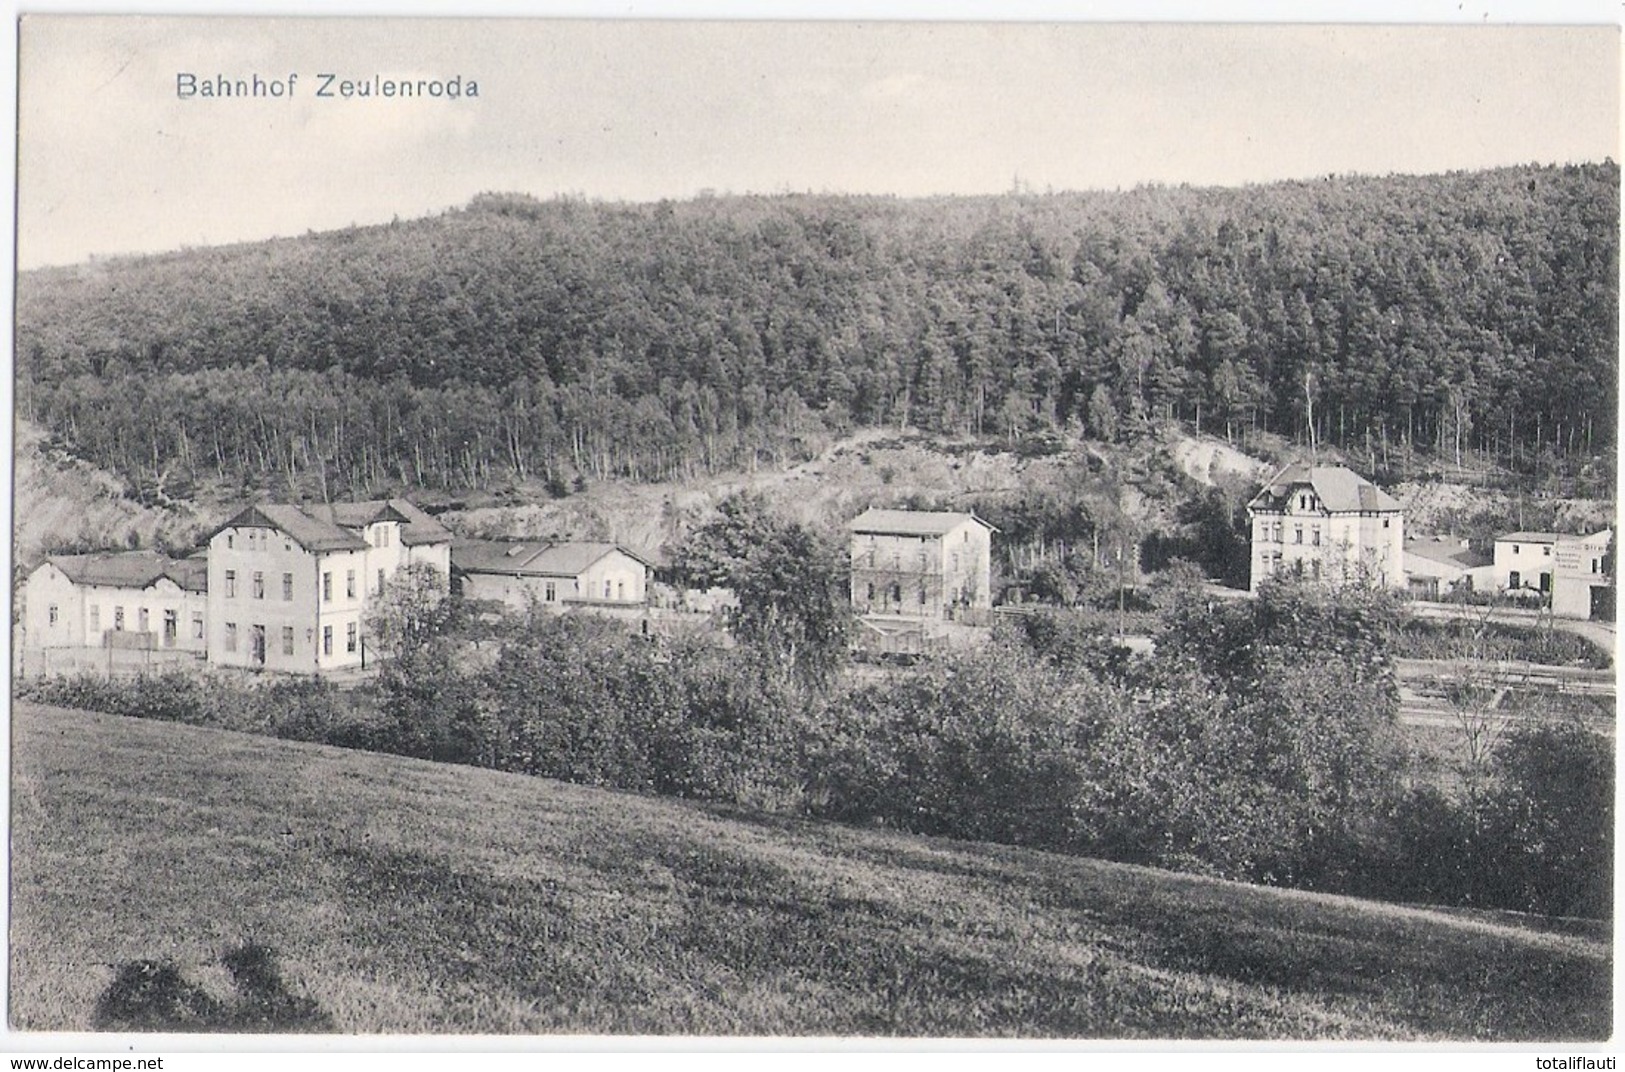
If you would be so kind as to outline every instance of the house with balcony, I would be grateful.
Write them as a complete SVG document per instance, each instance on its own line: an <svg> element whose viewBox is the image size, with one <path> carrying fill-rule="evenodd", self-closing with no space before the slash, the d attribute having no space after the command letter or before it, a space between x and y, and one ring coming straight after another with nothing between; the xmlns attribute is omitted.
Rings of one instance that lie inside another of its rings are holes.
<svg viewBox="0 0 1625 1072"><path fill-rule="evenodd" d="M991 609L991 539L995 527L971 513L870 509L848 522L851 558L851 600L859 615L949 620L965 611Z"/></svg>

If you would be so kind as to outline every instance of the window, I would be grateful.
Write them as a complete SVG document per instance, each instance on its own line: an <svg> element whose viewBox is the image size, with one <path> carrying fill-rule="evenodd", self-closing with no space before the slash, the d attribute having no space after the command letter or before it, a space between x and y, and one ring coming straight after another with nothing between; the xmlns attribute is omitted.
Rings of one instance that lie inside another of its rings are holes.
<svg viewBox="0 0 1625 1072"><path fill-rule="evenodd" d="M124 608L121 606L115 606L114 611L114 631L123 631L125 626L125 619Z"/></svg>
<svg viewBox="0 0 1625 1072"><path fill-rule="evenodd" d="M867 600L872 603L875 597L875 587L873 582L869 582L867 586Z"/></svg>
<svg viewBox="0 0 1625 1072"><path fill-rule="evenodd" d="M54 626L58 623L59 617L59 608L58 604L53 603L48 606L48 619L49 625Z"/></svg>
<svg viewBox="0 0 1625 1072"><path fill-rule="evenodd" d="M925 587L923 584L918 591L918 601L920 606L924 607L927 603L927 592Z"/></svg>
<svg viewBox="0 0 1625 1072"><path fill-rule="evenodd" d="M89 608L89 624L91 633L100 633L100 609L99 605L91 605Z"/></svg>
<svg viewBox="0 0 1625 1072"><path fill-rule="evenodd" d="M1383 528L1387 530L1390 526L1390 519L1385 518L1383 521Z"/></svg>
<svg viewBox="0 0 1625 1072"><path fill-rule="evenodd" d="M236 574L235 570L226 570L224 580L224 594L226 599L235 598L236 584Z"/></svg>
<svg viewBox="0 0 1625 1072"><path fill-rule="evenodd" d="M1294 543L1301 545L1303 542L1303 527L1300 525L1296 525L1294 531Z"/></svg>
<svg viewBox="0 0 1625 1072"><path fill-rule="evenodd" d="M226 545L227 549L234 549L234 534L228 533L226 537Z"/></svg>
<svg viewBox="0 0 1625 1072"><path fill-rule="evenodd" d="M1513 554L1516 555L1521 553L1520 545L1516 544L1513 544L1512 547Z"/></svg>
<svg viewBox="0 0 1625 1072"><path fill-rule="evenodd" d="M237 627L235 623L226 623L224 628L225 636L224 642L226 651L233 652L237 651Z"/></svg>
<svg viewBox="0 0 1625 1072"><path fill-rule="evenodd" d="M1314 546L1321 546L1321 533L1319 527L1316 526L1311 529L1311 544Z"/></svg>
<svg viewBox="0 0 1625 1072"><path fill-rule="evenodd" d="M556 583L552 581L545 582L544 599L547 603L556 601Z"/></svg>
<svg viewBox="0 0 1625 1072"><path fill-rule="evenodd" d="M266 662L267 648L265 626L254 623L251 627L250 638L250 651L251 661L260 664Z"/></svg>
<svg viewBox="0 0 1625 1072"><path fill-rule="evenodd" d="M1544 593L1551 593L1552 574L1548 572L1543 572L1539 574L1539 590Z"/></svg>
<svg viewBox="0 0 1625 1072"><path fill-rule="evenodd" d="M1601 571L1601 559L1593 558L1591 561L1591 572L1598 575Z"/></svg>
<svg viewBox="0 0 1625 1072"><path fill-rule="evenodd" d="M607 600L611 598L611 580L606 579L604 583L604 598Z"/></svg>
<svg viewBox="0 0 1625 1072"><path fill-rule="evenodd" d="M293 574L285 571L282 575L282 597L283 601L291 601L293 598Z"/></svg>
<svg viewBox="0 0 1625 1072"><path fill-rule="evenodd" d="M352 569L347 571L346 578L346 597L352 599L356 597L356 571Z"/></svg>
<svg viewBox="0 0 1625 1072"><path fill-rule="evenodd" d="M138 624L137 631L143 633L150 632L150 620L148 608L143 607L138 610Z"/></svg>
<svg viewBox="0 0 1625 1072"><path fill-rule="evenodd" d="M1314 578L1318 580L1321 576L1322 564L1320 560L1316 559L1312 561L1312 574Z"/></svg>
<svg viewBox="0 0 1625 1072"><path fill-rule="evenodd" d="M1543 557L1550 557L1552 553L1552 548L1549 546L1545 546L1543 549Z"/></svg>
<svg viewBox="0 0 1625 1072"><path fill-rule="evenodd" d="M329 657L332 653L333 630L332 626L323 626L322 639L322 654Z"/></svg>
<svg viewBox="0 0 1625 1072"><path fill-rule="evenodd" d="M205 631L204 622L204 617L202 612L193 612L192 617L192 635L194 640L203 640Z"/></svg>
<svg viewBox="0 0 1625 1072"><path fill-rule="evenodd" d="M252 577L252 590L253 598L259 600L264 600L265 588L263 571L254 571Z"/></svg>
<svg viewBox="0 0 1625 1072"><path fill-rule="evenodd" d="M1521 587L1521 576L1519 571L1514 570L1509 573L1508 587L1514 589Z"/></svg>
<svg viewBox="0 0 1625 1072"><path fill-rule="evenodd" d="M385 585L385 571L381 567L377 572L377 582L378 590L381 594Z"/></svg>
<svg viewBox="0 0 1625 1072"><path fill-rule="evenodd" d="M353 653L357 652L358 634L358 627L356 623L352 622L347 625L346 648L347 652Z"/></svg>
<svg viewBox="0 0 1625 1072"><path fill-rule="evenodd" d="M178 611L171 609L165 609L163 619L163 635L166 646L172 646L178 635Z"/></svg>
<svg viewBox="0 0 1625 1072"><path fill-rule="evenodd" d="M322 602L331 602L332 598L332 576L331 572L324 572L322 575Z"/></svg>
<svg viewBox="0 0 1625 1072"><path fill-rule="evenodd" d="M282 655L291 657L294 653L294 640L295 634L293 626L284 626L281 631L282 647Z"/></svg>
<svg viewBox="0 0 1625 1072"><path fill-rule="evenodd" d="M617 581L616 586L616 598L620 600L625 600L624 587L624 582Z"/></svg>

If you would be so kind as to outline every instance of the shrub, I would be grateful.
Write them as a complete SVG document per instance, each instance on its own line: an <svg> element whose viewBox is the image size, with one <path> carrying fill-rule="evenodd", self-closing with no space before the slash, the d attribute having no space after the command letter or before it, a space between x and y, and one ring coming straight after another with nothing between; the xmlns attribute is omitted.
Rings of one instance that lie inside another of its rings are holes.
<svg viewBox="0 0 1625 1072"><path fill-rule="evenodd" d="M1495 755L1496 783L1487 800L1488 822L1498 847L1495 873L1503 877L1504 887L1498 900L1506 906L1554 915L1578 915L1604 919L1612 915L1614 760L1611 740L1575 722L1550 722L1516 730L1502 741Z"/></svg>

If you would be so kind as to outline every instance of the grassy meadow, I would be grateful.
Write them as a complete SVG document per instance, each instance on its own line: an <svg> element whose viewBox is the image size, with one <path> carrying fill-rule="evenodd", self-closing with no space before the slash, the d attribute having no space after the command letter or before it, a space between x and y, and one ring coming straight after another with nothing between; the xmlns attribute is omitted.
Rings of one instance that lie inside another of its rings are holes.
<svg viewBox="0 0 1625 1072"><path fill-rule="evenodd" d="M10 1023L20 1031L127 1028L334 1030L350 1033L528 1033L1135 1038L1602 1039L1611 1032L1611 938L1605 926L1486 914L1432 911L1249 886L1056 855L761 816L481 770L18 703L13 712Z"/></svg>

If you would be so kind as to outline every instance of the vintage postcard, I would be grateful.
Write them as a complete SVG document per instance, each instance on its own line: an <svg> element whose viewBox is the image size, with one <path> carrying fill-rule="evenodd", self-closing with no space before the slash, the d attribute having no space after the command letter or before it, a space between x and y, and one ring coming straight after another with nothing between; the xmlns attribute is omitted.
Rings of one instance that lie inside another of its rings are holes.
<svg viewBox="0 0 1625 1072"><path fill-rule="evenodd" d="M1618 20L1564 25L23 15L18 25L7 1048L164 1054L175 1038L249 1048L542 1047L572 1040L894 1046L1520 1043L1588 1069L1612 1035L1620 76Z"/></svg>

